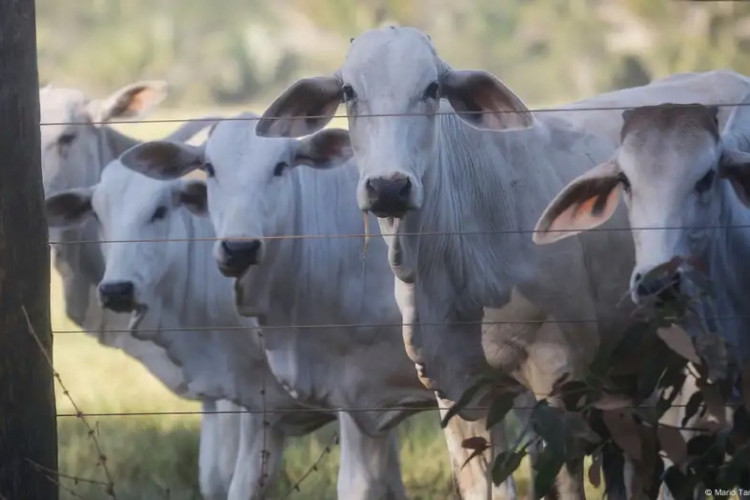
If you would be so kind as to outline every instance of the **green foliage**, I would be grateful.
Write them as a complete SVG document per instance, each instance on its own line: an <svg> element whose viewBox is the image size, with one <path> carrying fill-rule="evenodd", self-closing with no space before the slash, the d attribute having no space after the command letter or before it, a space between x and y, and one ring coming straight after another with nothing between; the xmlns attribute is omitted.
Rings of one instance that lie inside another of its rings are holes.
<svg viewBox="0 0 750 500"><path fill-rule="evenodd" d="M656 268L642 279L666 284L679 268L684 288L696 290L688 296L676 293L662 294L640 311L641 317L612 350L600 352L584 377L575 381L566 374L557 381L549 397L538 402L533 409L528 427L513 447L497 456L493 466L493 481L500 483L517 469L530 446L544 445L534 465L534 490L538 499L548 493L562 466L579 467L585 454L597 457L605 446L625 455L634 463L636 483L641 492L649 497L657 492L661 482L665 482L677 498L688 497L695 487L729 490L737 486L745 487L750 481L750 419L747 408L750 404L750 367L739 371L733 360L723 359L726 346L719 332L706 327L699 313L706 311L703 300L714 292L706 276L691 266L691 260L677 258ZM694 374L698 392L689 399L681 425L685 426L693 416L710 414L719 424L704 420L698 424L701 430L686 442L678 427L661 420L672 407L687 378L687 370ZM509 395L501 395L490 404L493 424L507 413ZM726 422L725 415L734 389L741 387L745 404L734 409L732 422ZM587 474L593 482L599 483L599 462L597 458ZM451 410L454 415L472 398L465 395ZM664 472L661 451L673 464ZM719 346L723 349L701 349L705 345Z"/></svg>
<svg viewBox="0 0 750 500"><path fill-rule="evenodd" d="M456 68L481 68L495 73L532 105L545 105L583 98L596 92L638 84L673 73L728 67L750 74L750 59L745 56L750 45L750 5L743 2L657 2L642 0L526 0L449 2L445 0L292 0L277 2L254 0L82 0L73 2L37 0L39 65L42 82L55 81L103 93L137 78L164 78L174 86L169 103L195 105L241 103L253 99L269 99L299 76L331 72L341 63L351 38L386 21L415 26L429 33L442 57Z"/></svg>

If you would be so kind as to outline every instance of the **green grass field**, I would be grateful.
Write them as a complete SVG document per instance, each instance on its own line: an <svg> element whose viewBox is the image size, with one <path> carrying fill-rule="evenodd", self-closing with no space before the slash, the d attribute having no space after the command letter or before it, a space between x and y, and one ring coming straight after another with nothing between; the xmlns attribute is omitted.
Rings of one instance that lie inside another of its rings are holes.
<svg viewBox="0 0 750 500"><path fill-rule="evenodd" d="M198 416L108 416L89 419L96 432L114 479L118 500L200 499L197 481L197 457L200 421ZM57 334L54 339L54 356L56 368L77 404L85 412L116 412L200 410L198 403L178 398L153 377L137 362L116 349L104 347L86 334ZM404 481L411 499L453 499L449 460L436 413L429 412L414 417L400 427L401 457ZM291 441L285 453L284 467L273 498L302 498L310 500L335 498L338 450L327 456L316 471L303 482L299 493L290 492L290 485L304 474L329 442L334 427L329 426L308 437ZM104 476L97 462L97 453L83 423L74 418L62 417L58 419L60 473L102 481ZM101 486L61 479L63 486L73 492L61 490L61 498L65 500L76 498L97 499L108 498ZM53 330L76 329L65 317L59 280L54 271L51 293ZM177 126L173 123L165 124L130 124L117 126L123 132L146 139L160 137ZM74 410L57 386L58 413L69 413ZM159 118L202 116L215 111L160 113ZM517 479L520 492L527 490L527 476L519 472ZM589 498L600 498L599 492L592 489ZM228 116L237 110L225 111L219 113ZM346 126L339 121L335 126Z"/></svg>

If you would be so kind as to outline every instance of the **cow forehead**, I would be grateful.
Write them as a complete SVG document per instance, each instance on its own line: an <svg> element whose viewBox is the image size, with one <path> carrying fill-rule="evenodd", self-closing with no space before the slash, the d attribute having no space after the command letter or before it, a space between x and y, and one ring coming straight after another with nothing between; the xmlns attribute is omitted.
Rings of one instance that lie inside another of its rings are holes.
<svg viewBox="0 0 750 500"><path fill-rule="evenodd" d="M96 188L94 195L94 204L97 209L105 209L121 216L138 213L142 210L150 209L152 204L168 195L171 191L173 181L164 181L153 179L124 167L118 160L114 160L104 168L100 181Z"/></svg>
<svg viewBox="0 0 750 500"><path fill-rule="evenodd" d="M621 132L621 139L623 143L632 136L641 137L649 135L678 132L692 139L703 136L712 137L715 142L719 142L719 134L716 109L698 104L680 104L667 103L656 106L646 106L633 109L625 115Z"/></svg>
<svg viewBox="0 0 750 500"><path fill-rule="evenodd" d="M278 161L286 161L292 150L295 140L286 138L263 138L256 135L255 128L257 122L256 115L240 116L245 119L227 121L219 123L213 131L206 144L206 154L207 160L211 161L215 169L234 173L234 178L239 180L242 173L263 172L272 170Z"/></svg>
<svg viewBox="0 0 750 500"><path fill-rule="evenodd" d="M438 76L439 60L435 49L427 35L414 28L400 28L387 27L379 29L366 31L352 42L341 71L344 82L355 81L373 83L394 83L407 88L410 84L417 84L426 79L434 79Z"/></svg>
<svg viewBox="0 0 750 500"><path fill-rule="evenodd" d="M85 121L88 117L86 110L87 99L83 92L75 89L61 88L56 88L44 88L40 90L40 113L42 123L63 123L71 121Z"/></svg>

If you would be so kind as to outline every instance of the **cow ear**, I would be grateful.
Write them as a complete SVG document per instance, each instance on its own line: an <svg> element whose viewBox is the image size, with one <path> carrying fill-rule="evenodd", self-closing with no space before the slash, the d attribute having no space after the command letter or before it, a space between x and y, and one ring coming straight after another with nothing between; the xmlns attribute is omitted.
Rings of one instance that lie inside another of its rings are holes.
<svg viewBox="0 0 750 500"><path fill-rule="evenodd" d="M596 166L588 172L570 182L554 199L545 210L536 225L533 236L534 243L541 245L548 244L596 227L607 221L614 213L617 207L622 186L617 163L613 160Z"/></svg>
<svg viewBox="0 0 750 500"><path fill-rule="evenodd" d="M117 119L140 117L148 113L166 98L168 85L165 81L154 80L150 81L140 81L124 86L106 98L98 100L92 100L87 107L93 121L102 123Z"/></svg>
<svg viewBox="0 0 750 500"><path fill-rule="evenodd" d="M207 206L207 190L205 182L201 180L190 180L181 182L179 193L179 202L187 208L192 213L196 215L203 216L207 215L208 211Z"/></svg>
<svg viewBox="0 0 750 500"><path fill-rule="evenodd" d="M723 152L719 163L718 172L721 177L729 180L736 194L740 200L745 206L750 207L750 154L734 149L726 148Z"/></svg>
<svg viewBox="0 0 750 500"><path fill-rule="evenodd" d="M298 142L297 147L293 161L294 165L305 165L319 169L326 169L340 166L352 158L353 155L348 131L343 129L326 129Z"/></svg>
<svg viewBox="0 0 750 500"><path fill-rule="evenodd" d="M125 151L120 158L121 163L128 168L152 178L159 180L168 180L178 178L196 169L202 168L204 163L204 150L202 146L197 146L171 141L154 141L136 145Z"/></svg>
<svg viewBox="0 0 750 500"><path fill-rule="evenodd" d="M343 93L340 82L335 77L314 77L297 81L276 99L265 112L257 123L255 131L259 137L300 137L311 134L323 128L330 122L342 100Z"/></svg>
<svg viewBox="0 0 750 500"><path fill-rule="evenodd" d="M93 213L91 202L93 192L93 188L78 188L62 192L46 199L45 204L45 212L48 226L61 228L72 227L80 224L85 221L87 217Z"/></svg>
<svg viewBox="0 0 750 500"><path fill-rule="evenodd" d="M489 73L482 71L451 71L442 76L440 83L440 90L443 97L447 98L459 117L472 126L479 129L494 130L525 129L533 126L533 116L521 99L499 80Z"/></svg>

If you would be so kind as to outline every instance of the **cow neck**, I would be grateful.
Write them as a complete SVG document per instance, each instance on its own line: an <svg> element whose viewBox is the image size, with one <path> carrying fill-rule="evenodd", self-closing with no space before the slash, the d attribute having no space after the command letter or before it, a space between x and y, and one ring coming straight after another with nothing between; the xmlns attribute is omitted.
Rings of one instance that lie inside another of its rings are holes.
<svg viewBox="0 0 750 500"><path fill-rule="evenodd" d="M502 132L478 132L451 113L438 116L439 131L435 164L430 166L423 177L424 203L419 212L406 216L406 232L433 232L441 235L416 238L405 238L407 253L418 252L417 271L420 280L431 280L423 285L429 289L450 287L464 306L475 310L481 306L498 306L507 302L512 284L535 280L533 257L537 252L527 231L534 227L535 220L544 208L543 203L554 197L554 190L562 187L559 177L544 156L549 147L548 138L539 125L527 130ZM445 234L457 232L480 233L464 236ZM445 273L435 273L435 266L445 269Z"/></svg>
<svg viewBox="0 0 750 500"><path fill-rule="evenodd" d="M719 188L721 192L721 208L717 227L709 237L709 244L704 258L709 266L709 275L713 283L720 284L715 286L716 296L714 303L716 308L715 315L722 319L717 320L728 340L739 348L740 355L746 358L750 356L750 306L746 300L748 283L750 283L750 268L746 264L750 254L750 239L747 235L747 229L750 225L750 211L740 202L728 181L721 181ZM733 318L740 315L744 318Z"/></svg>

